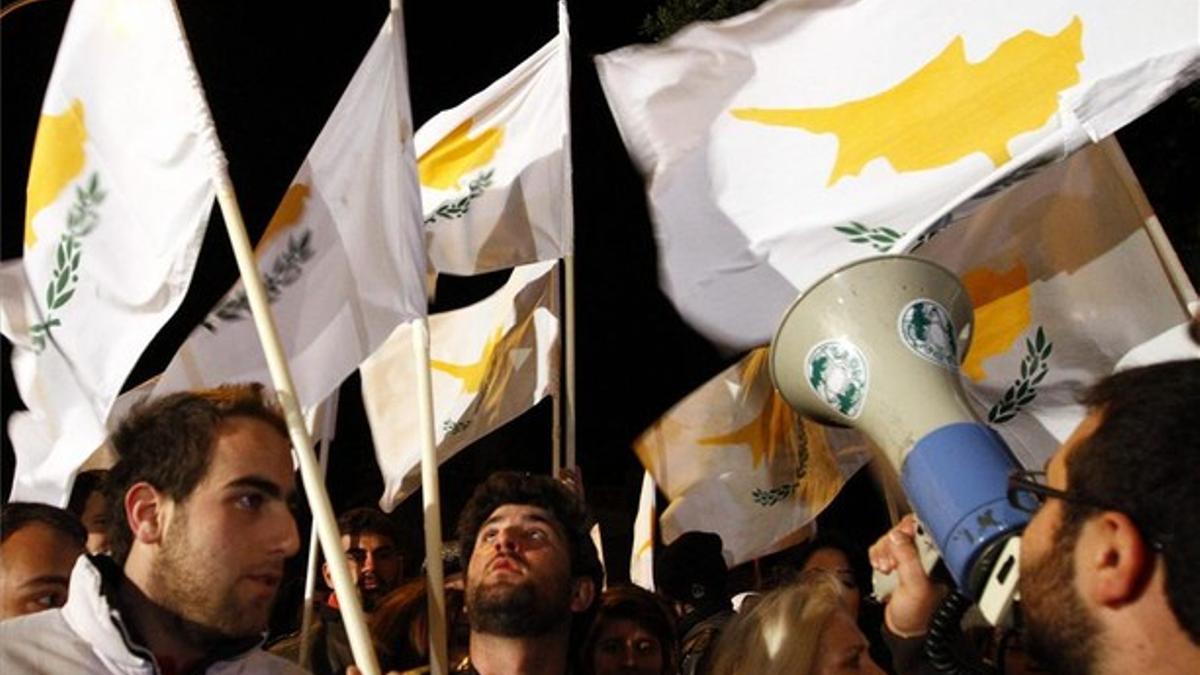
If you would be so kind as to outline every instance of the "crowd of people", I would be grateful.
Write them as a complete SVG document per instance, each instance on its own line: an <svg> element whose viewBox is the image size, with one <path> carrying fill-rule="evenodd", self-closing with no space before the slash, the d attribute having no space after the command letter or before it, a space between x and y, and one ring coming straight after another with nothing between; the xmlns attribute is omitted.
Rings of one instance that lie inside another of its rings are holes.
<svg viewBox="0 0 1200 675"><path fill-rule="evenodd" d="M285 580L285 561L301 549L293 508L297 488L285 422L277 406L259 385L231 385L211 390L173 394L138 405L111 436L119 459L110 471L80 475L66 510L42 504L9 503L0 516L0 673L343 673L354 667L336 592L317 597L313 620L304 631L268 638L273 602ZM740 674L925 673L947 668L926 649L946 589L936 573L928 574L916 551L917 522L906 516L864 553L848 538L826 531L775 561L752 589L733 587L718 535L688 532L662 549L655 562L656 592L626 584L609 584L590 531L594 523L576 480L500 471L479 484L458 518L456 537L443 550L448 648L452 671L485 674ZM1197 537L1200 429L1191 418L1200 399L1200 361L1180 361L1122 371L1096 384L1083 397L1090 414L1048 463L1044 477L1025 472L1010 483L1010 501L1035 510L1021 541L1019 612L1013 627L957 631L950 637L962 659L949 672L1200 673L1200 582L1189 572L1200 563ZM426 580L386 514L359 507L338 517L341 544L382 665L392 672L425 672L430 661ZM898 575L899 585L882 606L868 596L869 568Z"/></svg>

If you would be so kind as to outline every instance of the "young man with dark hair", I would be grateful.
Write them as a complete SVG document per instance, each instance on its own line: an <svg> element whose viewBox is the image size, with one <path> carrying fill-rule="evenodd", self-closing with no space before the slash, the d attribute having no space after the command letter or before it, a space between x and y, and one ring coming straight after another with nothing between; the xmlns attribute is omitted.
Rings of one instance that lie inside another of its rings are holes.
<svg viewBox="0 0 1200 675"><path fill-rule="evenodd" d="M589 533L590 524L585 505L570 489L550 477L508 472L495 473L477 488L461 514L457 530L466 569L466 605L471 627L469 649L469 671L489 675L513 675L524 673L553 675L566 673L572 661L572 624L576 623L576 635L586 627L602 584L603 571Z"/></svg>
<svg viewBox="0 0 1200 675"><path fill-rule="evenodd" d="M0 510L0 620L62 606L67 600L70 574L76 560L84 551L87 534L83 526L73 514L53 506L37 503L13 502Z"/></svg>
<svg viewBox="0 0 1200 675"><path fill-rule="evenodd" d="M369 616L376 608L380 600L398 586L402 575L403 558L398 547L398 533L390 518L379 509L364 507L349 510L338 516L338 525L343 549L365 613ZM268 646L271 652L311 670L315 675L342 674L354 660L347 633L341 615L337 597L335 593L316 607L316 619L311 627L306 652L301 655L302 635L297 631ZM327 562L321 567L326 585L333 588L332 576Z"/></svg>
<svg viewBox="0 0 1200 675"><path fill-rule="evenodd" d="M1050 672L1064 674L1147 673L1196 673L1200 668L1200 540L1200 429L1194 417L1200 400L1200 359L1164 363L1122 371L1098 383L1082 398L1090 413L1047 464L1047 472L1023 472L1010 478L1010 499L1016 505L1037 510L1022 536L1019 580L1025 645L1032 656ZM899 572L899 585L886 609L888 627L902 635L924 633L937 596L920 566L913 540L915 524L908 519L872 547L871 558L878 570Z"/></svg>
<svg viewBox="0 0 1200 675"><path fill-rule="evenodd" d="M1084 398L1090 414L1048 463L1044 485L1030 488L1034 475L1014 479L1014 489L1038 496L1043 503L1022 535L1020 585L1030 651L1055 673L1195 673L1200 667L1200 520L1200 428L1195 417L1200 405L1200 359L1165 363L1123 371L1095 385Z"/></svg>
<svg viewBox="0 0 1200 675"><path fill-rule="evenodd" d="M296 666L259 649L286 559L297 551L300 542L289 504L295 493L290 448L282 415L257 384L169 395L136 407L111 437L119 458L108 479L112 557L80 558L72 572L69 598L63 608L0 623L0 671L7 673L40 672L163 672L281 673L300 672Z"/></svg>
<svg viewBox="0 0 1200 675"><path fill-rule="evenodd" d="M382 598L397 587L403 572L403 556L400 551L396 528L388 516L376 508L362 507L346 511L337 518L342 547L345 552L362 601L364 610L371 613ZM328 587L332 588L332 577L326 562L323 567L323 576Z"/></svg>

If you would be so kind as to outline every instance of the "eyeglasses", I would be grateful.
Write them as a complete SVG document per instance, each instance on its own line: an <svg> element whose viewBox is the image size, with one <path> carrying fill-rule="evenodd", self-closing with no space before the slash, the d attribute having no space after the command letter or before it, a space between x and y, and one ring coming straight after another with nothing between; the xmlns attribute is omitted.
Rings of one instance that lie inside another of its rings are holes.
<svg viewBox="0 0 1200 675"><path fill-rule="evenodd" d="M1101 510L1117 511L1125 514L1130 518L1153 550L1161 552L1169 538L1145 529L1129 514L1123 509L1095 500L1080 497L1063 490L1056 489L1046 484L1046 472L1040 471L1017 470L1009 474L1007 486L1007 497L1009 504L1018 509L1030 513L1036 513L1049 497ZM1145 533L1150 533L1151 537L1146 537Z"/></svg>
<svg viewBox="0 0 1200 675"><path fill-rule="evenodd" d="M1034 513L1044 505L1047 499L1051 497L1095 507L1100 506L1085 500L1081 500L1065 491L1050 487L1046 482L1046 473L1042 471L1014 471L1009 474L1007 488L1007 500L1015 508L1030 513Z"/></svg>

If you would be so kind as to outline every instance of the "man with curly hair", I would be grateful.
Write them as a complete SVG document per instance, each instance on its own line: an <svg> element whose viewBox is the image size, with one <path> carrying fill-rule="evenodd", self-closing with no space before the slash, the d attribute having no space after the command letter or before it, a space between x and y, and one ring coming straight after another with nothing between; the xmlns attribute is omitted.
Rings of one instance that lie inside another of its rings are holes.
<svg viewBox="0 0 1200 675"><path fill-rule="evenodd" d="M574 660L573 641L589 623L595 599L601 587L603 571L589 533L589 519L584 504L569 488L549 477L501 471L490 476L477 489L461 514L458 529L466 571L466 603L470 626L469 662L461 668L486 675L565 674Z"/></svg>

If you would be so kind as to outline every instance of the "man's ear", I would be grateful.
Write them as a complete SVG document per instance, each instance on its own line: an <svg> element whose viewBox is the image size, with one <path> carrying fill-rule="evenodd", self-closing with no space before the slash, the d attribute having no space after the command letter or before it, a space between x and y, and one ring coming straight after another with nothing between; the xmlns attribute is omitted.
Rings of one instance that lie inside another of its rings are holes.
<svg viewBox="0 0 1200 675"><path fill-rule="evenodd" d="M322 576L326 585L328 589L333 589L334 585L328 562L327 561L322 563Z"/></svg>
<svg viewBox="0 0 1200 675"><path fill-rule="evenodd" d="M160 543L164 534L167 512L165 496L149 483L139 481L126 492L124 502L125 515L132 534L133 541L148 544Z"/></svg>
<svg viewBox="0 0 1200 675"><path fill-rule="evenodd" d="M1097 604L1109 607L1117 607L1135 601L1143 592L1153 573L1154 558L1135 524L1126 514L1115 511L1105 511L1084 524L1079 536L1076 562L1080 580L1086 585L1082 590Z"/></svg>
<svg viewBox="0 0 1200 675"><path fill-rule="evenodd" d="M570 606L571 612L576 613L585 611L591 607L596 595L595 583L591 577L575 577L572 582L572 594Z"/></svg>

